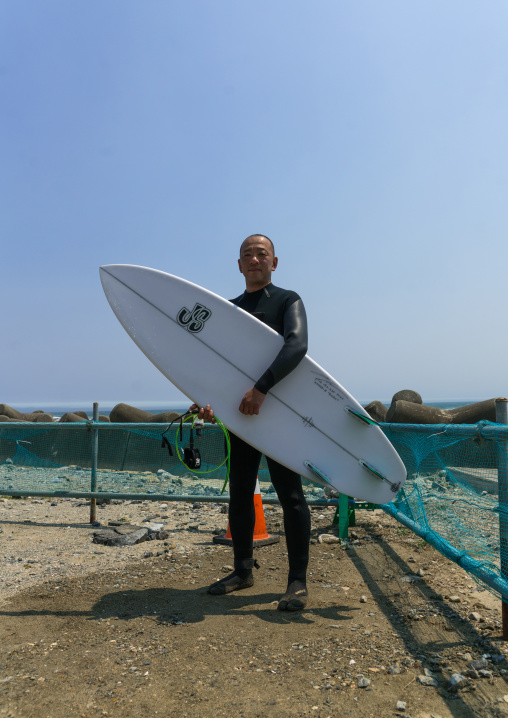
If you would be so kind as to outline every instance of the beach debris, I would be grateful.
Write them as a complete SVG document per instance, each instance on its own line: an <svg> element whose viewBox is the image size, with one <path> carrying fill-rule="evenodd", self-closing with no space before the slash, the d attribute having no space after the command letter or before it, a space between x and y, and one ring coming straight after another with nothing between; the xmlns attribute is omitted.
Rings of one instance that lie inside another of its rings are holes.
<svg viewBox="0 0 508 718"><path fill-rule="evenodd" d="M329 544L335 544L340 543L341 539L333 534L321 534L318 539L319 543L324 544L322 543Z"/></svg>
<svg viewBox="0 0 508 718"><path fill-rule="evenodd" d="M469 683L468 679L462 675L458 673L454 673L451 677L447 687L448 692L455 692L464 687Z"/></svg>
<svg viewBox="0 0 508 718"><path fill-rule="evenodd" d="M478 671L489 668L489 664L487 660L483 658L471 661L467 664L468 668Z"/></svg>
<svg viewBox="0 0 508 718"><path fill-rule="evenodd" d="M469 614L469 620L471 620L477 622L481 622L484 620L480 613L474 611Z"/></svg>
<svg viewBox="0 0 508 718"><path fill-rule="evenodd" d="M107 527L93 533L92 543L95 543L110 546L129 546L152 540L164 540L169 537L169 533L161 529L162 524L157 524L140 526L121 522L111 521Z"/></svg>
<svg viewBox="0 0 508 718"><path fill-rule="evenodd" d="M358 676L357 685L360 688L365 688L370 687L371 683L370 679L367 678L362 675Z"/></svg>
<svg viewBox="0 0 508 718"><path fill-rule="evenodd" d="M433 676L423 675L419 675L417 679L420 684L427 687L436 687L436 689L439 685L438 682Z"/></svg>

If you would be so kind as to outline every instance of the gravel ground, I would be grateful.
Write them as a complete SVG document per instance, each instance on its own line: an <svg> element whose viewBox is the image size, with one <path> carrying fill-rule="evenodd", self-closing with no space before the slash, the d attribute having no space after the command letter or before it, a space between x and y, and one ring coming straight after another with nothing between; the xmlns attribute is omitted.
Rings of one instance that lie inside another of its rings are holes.
<svg viewBox="0 0 508 718"><path fill-rule="evenodd" d="M165 503L114 500L97 506L97 519L103 526L112 521L124 521L140 525L151 521L163 523L171 535L167 542L152 542L113 548L92 543L94 529L90 525L90 505L85 500L57 499L0 499L0 538L4 547L3 555L0 559L3 580L0 586L0 605L19 590L64 577L78 576L87 573L101 573L110 569L118 569L118 565L142 560L147 550L183 553L203 542L203 533L209 538L210 531L227 528L227 519L222 512L226 509L224 504L195 504L179 502Z"/></svg>
<svg viewBox="0 0 508 718"><path fill-rule="evenodd" d="M148 521L162 522L170 537L127 547L95 545L86 502L69 499L0 499L1 582L0 587L0 715L16 718L28 716L71 717L155 715L200 717L212 711L219 716L343 716L358 717L410 716L416 718L508 715L508 650L501 638L500 601L480 589L469 576L382 512L357 511L357 526L350 531L350 541L343 546L334 534L333 509L312 508L313 533L309 577L310 600L306 611L293 614L276 611L277 599L285 588L286 558L280 508L264 506L269 533L282 534L280 543L255 550L260 566L253 588L218 598L205 593L207 584L230 570L231 550L211 543L214 532L227 527L223 504L116 502L97 508L100 524L122 521L140 525Z"/></svg>

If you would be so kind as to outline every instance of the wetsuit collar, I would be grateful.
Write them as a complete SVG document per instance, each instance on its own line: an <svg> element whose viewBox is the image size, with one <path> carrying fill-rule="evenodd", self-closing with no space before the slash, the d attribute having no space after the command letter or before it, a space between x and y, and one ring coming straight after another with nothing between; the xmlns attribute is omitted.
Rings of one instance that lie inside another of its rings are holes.
<svg viewBox="0 0 508 718"><path fill-rule="evenodd" d="M248 290L244 290L244 296L254 297L257 296L261 295L263 293L268 297L270 297L270 291L272 287L273 286L271 282L260 289L250 292L246 291Z"/></svg>

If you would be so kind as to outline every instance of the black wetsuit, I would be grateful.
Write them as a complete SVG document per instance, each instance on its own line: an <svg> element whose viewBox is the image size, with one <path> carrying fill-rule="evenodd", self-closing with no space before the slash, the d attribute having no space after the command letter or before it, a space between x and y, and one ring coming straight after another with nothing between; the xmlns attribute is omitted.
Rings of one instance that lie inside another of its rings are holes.
<svg viewBox="0 0 508 718"><path fill-rule="evenodd" d="M230 301L265 323L284 337L284 345L270 366L255 384L255 388L265 394L296 367L307 351L307 325L304 305L297 293L269 285L260 290L245 293ZM231 433L230 496L229 521L233 544L235 561L252 558L255 517L253 498L261 456L260 452ZM310 512L303 493L301 479L299 475L267 457L271 480L283 509L289 568L289 581L297 579L305 581L309 552L310 526Z"/></svg>

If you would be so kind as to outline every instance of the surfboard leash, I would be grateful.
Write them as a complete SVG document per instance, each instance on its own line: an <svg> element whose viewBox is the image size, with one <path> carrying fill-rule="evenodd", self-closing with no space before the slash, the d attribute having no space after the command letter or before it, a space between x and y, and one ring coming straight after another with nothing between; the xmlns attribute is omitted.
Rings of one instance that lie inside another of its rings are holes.
<svg viewBox="0 0 508 718"><path fill-rule="evenodd" d="M161 448L167 448L170 456L174 456L171 444L166 435L176 421L180 423L175 435L175 444L176 454L179 461L196 474L209 474L221 469L226 463L226 476L224 484L221 491L221 495L225 490L229 479L230 461L230 454L231 452L229 434L227 429L218 417L214 417L217 424L224 434L226 454L225 459L218 465L211 469L201 470L202 462L201 455L199 449L194 446L194 429L197 436L200 437L205 423L198 419L198 411L185 412L176 418L170 423L161 436ZM193 417L190 428L189 445L183 448L183 459L179 445L179 435L182 442L183 440L183 424L185 420Z"/></svg>

